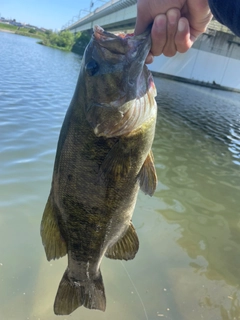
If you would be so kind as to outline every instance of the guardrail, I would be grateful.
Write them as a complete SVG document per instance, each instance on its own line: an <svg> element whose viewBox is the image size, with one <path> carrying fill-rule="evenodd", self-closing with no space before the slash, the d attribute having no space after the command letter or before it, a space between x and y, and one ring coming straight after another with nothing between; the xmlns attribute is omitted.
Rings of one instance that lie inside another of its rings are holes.
<svg viewBox="0 0 240 320"><path fill-rule="evenodd" d="M117 11L128 7L137 3L137 0L111 0L102 6L98 8L97 8L92 12L82 18L76 22L66 28L67 29L69 30L74 29L86 23L92 22L94 20Z"/></svg>

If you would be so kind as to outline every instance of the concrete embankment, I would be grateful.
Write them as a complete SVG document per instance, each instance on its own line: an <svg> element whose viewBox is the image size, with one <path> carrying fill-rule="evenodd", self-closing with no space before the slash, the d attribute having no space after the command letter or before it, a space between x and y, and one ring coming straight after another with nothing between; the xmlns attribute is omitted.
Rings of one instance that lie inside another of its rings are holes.
<svg viewBox="0 0 240 320"><path fill-rule="evenodd" d="M153 71L150 72L156 77L164 78L172 80L186 83L199 86L206 87L213 89L228 91L240 93L240 89L231 88L231 87L222 86L214 82L212 83L196 80L184 78L182 77L171 75Z"/></svg>
<svg viewBox="0 0 240 320"><path fill-rule="evenodd" d="M240 38L235 37L234 35L221 32L216 32L216 35L206 34L202 35L194 44L193 47L184 54L178 53L174 56L170 58L163 55L154 58L153 63L149 65L149 69L153 72L165 77L176 80L192 84L208 87L215 89L238 92L240 92L240 74L238 71L240 68Z"/></svg>

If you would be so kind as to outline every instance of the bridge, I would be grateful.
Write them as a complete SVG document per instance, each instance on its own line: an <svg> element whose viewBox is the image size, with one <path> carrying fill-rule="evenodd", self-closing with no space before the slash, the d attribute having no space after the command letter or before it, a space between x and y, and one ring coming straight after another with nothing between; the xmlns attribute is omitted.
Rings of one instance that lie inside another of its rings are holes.
<svg viewBox="0 0 240 320"><path fill-rule="evenodd" d="M194 43L193 47L184 54L177 53L174 57L168 58L162 55L155 58L153 63L149 67L153 74L181 81L203 85L218 89L235 90L240 91L240 74L236 72L240 67L240 57L239 53L240 39L233 34L229 29L214 20L209 24L208 30ZM69 30L74 33L81 31L92 30L94 25L99 25L109 31L132 31L135 25L137 10L137 0L110 0L95 10L91 11L93 0L90 1L90 10L83 10L79 11L88 11L88 14L81 18L81 13L78 18L74 23L74 19L63 27L64 30ZM99 2L105 0L95 0Z"/></svg>
<svg viewBox="0 0 240 320"><path fill-rule="evenodd" d="M80 31L91 30L94 25L99 25L105 29L111 31L116 30L123 30L121 31L127 30L134 29L135 22L136 18L137 8L137 0L111 0L106 3L98 8L97 8L92 12L90 12L82 18L73 23L64 26L63 29L67 29L74 33ZM88 10L82 10L86 12Z"/></svg>
<svg viewBox="0 0 240 320"><path fill-rule="evenodd" d="M62 29L69 30L74 33L79 31L92 30L94 25L99 25L105 29L109 31L118 31L133 30L135 25L136 18L137 12L137 0L111 0L107 2L103 5L97 8L93 11L91 11L91 7L93 3L93 0L91 0L90 6L90 10L84 9L80 11L77 21L74 22L74 18L63 26ZM221 31L222 32L229 33L229 29L224 26L219 24L215 19L209 24L209 30ZM89 12L84 17L80 18L82 12ZM103 0L96 0L101 1Z"/></svg>

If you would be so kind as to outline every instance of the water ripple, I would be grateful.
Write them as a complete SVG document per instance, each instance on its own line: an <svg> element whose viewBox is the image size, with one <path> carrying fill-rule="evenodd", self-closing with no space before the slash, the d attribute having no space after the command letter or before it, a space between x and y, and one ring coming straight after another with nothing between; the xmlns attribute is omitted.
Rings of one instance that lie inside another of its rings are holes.
<svg viewBox="0 0 240 320"><path fill-rule="evenodd" d="M239 94L230 92L219 91L203 88L196 86L191 86L191 91L186 84L179 84L175 86L173 81L165 81L157 80L158 86L159 87L157 100L159 105L163 108L166 108L168 111L178 115L189 124L205 132L205 134L223 142L229 146L234 158L240 159L240 111ZM170 94L174 91L174 95Z"/></svg>
<svg viewBox="0 0 240 320"><path fill-rule="evenodd" d="M37 188L28 188L29 193L23 196L19 189L24 190L27 184L44 182L48 184L51 176L51 167L47 168L43 165L48 164L52 166L56 150L56 145L61 124L67 108L70 102L78 75L80 64L79 56L39 46L34 39L27 39L14 35L8 35L6 41L2 41L0 71L1 75L0 82L0 102L1 110L0 117L1 139L0 151L1 163L0 172L1 176L0 185L4 186L5 199L0 199L0 206L5 206L24 202L39 196ZM49 61L49 50L52 50L53 61ZM12 58L11 65L7 62L10 54ZM11 54L14 46L15 54ZM11 196L15 189L15 197ZM0 37L6 37L2 32Z"/></svg>

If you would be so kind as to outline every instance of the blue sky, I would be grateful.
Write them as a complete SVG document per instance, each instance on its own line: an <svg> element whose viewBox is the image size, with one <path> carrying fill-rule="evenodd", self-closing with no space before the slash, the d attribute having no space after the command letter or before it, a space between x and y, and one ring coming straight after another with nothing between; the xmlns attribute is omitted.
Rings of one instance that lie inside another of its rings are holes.
<svg viewBox="0 0 240 320"><path fill-rule="evenodd" d="M90 6L91 0L25 0L2 0L0 6L0 15L6 19L10 18L15 19L20 22L27 23L34 25L38 27L42 27L55 30L61 29L63 25L64 25L75 16L78 16L80 11L84 9L89 10ZM94 5L93 9L102 6L106 1L97 0L93 0ZM81 17L87 14L87 12L81 12Z"/></svg>

